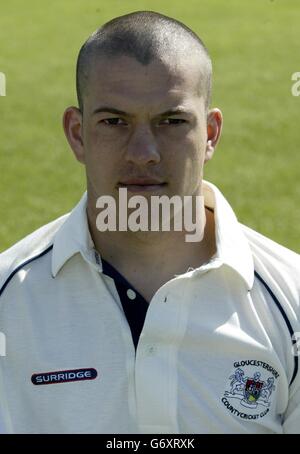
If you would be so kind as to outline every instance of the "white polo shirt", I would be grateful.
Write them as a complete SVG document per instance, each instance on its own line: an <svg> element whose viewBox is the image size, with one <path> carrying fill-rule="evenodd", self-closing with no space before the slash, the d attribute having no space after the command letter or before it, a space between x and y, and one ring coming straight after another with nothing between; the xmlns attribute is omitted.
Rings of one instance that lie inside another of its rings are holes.
<svg viewBox="0 0 300 454"><path fill-rule="evenodd" d="M149 305L127 281L95 252L88 228L86 212L86 193L72 212L39 229L0 255L0 331L6 338L6 356L0 356L0 409L3 431L9 433L146 433L159 434L238 433L300 433L300 372L298 368L297 341L292 333L300 333L299 312L299 293L300 256L238 222L229 204L216 186L204 180L203 185L206 206L215 211L217 253L208 263L175 277L166 283L156 292Z"/></svg>

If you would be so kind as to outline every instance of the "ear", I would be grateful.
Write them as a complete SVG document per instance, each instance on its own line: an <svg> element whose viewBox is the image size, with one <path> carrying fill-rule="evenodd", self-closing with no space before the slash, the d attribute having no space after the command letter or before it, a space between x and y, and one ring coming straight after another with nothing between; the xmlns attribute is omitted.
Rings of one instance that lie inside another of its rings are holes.
<svg viewBox="0 0 300 454"><path fill-rule="evenodd" d="M63 127L66 137L71 148L75 156L78 161L84 164L85 162L85 157L83 141L82 115L81 111L77 107L71 106L66 109L63 115Z"/></svg>
<svg viewBox="0 0 300 454"><path fill-rule="evenodd" d="M213 156L215 149L220 138L223 122L223 118L222 113L219 109L215 108L210 110L207 116L207 142L206 147L205 158L204 162L209 161Z"/></svg>

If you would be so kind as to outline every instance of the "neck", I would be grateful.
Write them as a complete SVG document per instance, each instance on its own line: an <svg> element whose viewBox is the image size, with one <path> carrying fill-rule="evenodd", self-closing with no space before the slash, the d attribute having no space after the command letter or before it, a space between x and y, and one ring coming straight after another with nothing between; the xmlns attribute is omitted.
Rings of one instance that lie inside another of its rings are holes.
<svg viewBox="0 0 300 454"><path fill-rule="evenodd" d="M96 225L96 219L97 215L88 203L87 213L90 231L96 248L102 257L118 269L121 270L125 268L129 269L136 266L151 269L154 267L162 272L167 269L178 274L185 271L190 266L194 268L209 260L215 252L214 219L213 213L208 210L203 210L201 222L203 233L203 238L201 242L186 242L186 235L190 232L184 231L135 232L127 231L114 231L98 232Z"/></svg>

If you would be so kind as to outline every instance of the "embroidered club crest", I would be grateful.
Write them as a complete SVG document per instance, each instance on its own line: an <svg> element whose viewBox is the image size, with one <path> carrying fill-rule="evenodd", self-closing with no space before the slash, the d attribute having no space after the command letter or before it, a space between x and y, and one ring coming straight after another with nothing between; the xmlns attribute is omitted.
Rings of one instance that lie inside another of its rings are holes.
<svg viewBox="0 0 300 454"><path fill-rule="evenodd" d="M260 372L255 372L253 377L245 377L244 371L240 368L238 368L233 375L228 378L231 379L231 387L230 391L226 391L225 395L231 397L239 398L241 405L251 408L256 408L258 403L264 406L269 406L270 402L269 400L272 393L275 389L274 382L274 377L270 377L265 381L261 380L261 376Z"/></svg>
<svg viewBox="0 0 300 454"><path fill-rule="evenodd" d="M270 410L272 395L276 388L275 382L279 377L279 373L270 365L262 361L250 359L249 360L237 361L234 364L235 369L233 374L228 377L229 381L229 386L225 392L221 400L229 412L243 419L257 419L265 416ZM250 412L245 410L250 408ZM261 368L261 372L257 369Z"/></svg>
<svg viewBox="0 0 300 454"><path fill-rule="evenodd" d="M256 402L259 398L264 385L264 381L259 381L260 375L260 373L255 373L253 378L248 378L245 384L244 393L245 398L241 401L241 404L245 406L250 407L257 406Z"/></svg>

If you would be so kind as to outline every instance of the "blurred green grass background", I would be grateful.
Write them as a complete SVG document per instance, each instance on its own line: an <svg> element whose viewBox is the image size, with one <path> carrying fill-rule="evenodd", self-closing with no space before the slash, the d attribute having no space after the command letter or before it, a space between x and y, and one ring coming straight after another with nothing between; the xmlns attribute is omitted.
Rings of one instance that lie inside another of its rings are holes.
<svg viewBox="0 0 300 454"><path fill-rule="evenodd" d="M224 116L223 136L214 157L205 167L204 178L216 184L228 199L241 222L299 253L299 195L300 97L293 97L291 75L300 70L299 34L300 14L300 0L191 0L187 2L160 0L149 1L113 0L106 2L95 0L26 0L11 0L0 5L0 72L5 73L7 81L6 97L0 97L0 189L1 193L0 214L0 252L38 227L71 210L85 189L85 169L75 161L64 136L61 124L62 113L68 105L77 105L75 87L75 67L78 51L85 40L97 27L114 17L138 10L154 10L178 19L188 25L203 39L209 50L214 64L213 105L222 109Z"/></svg>

